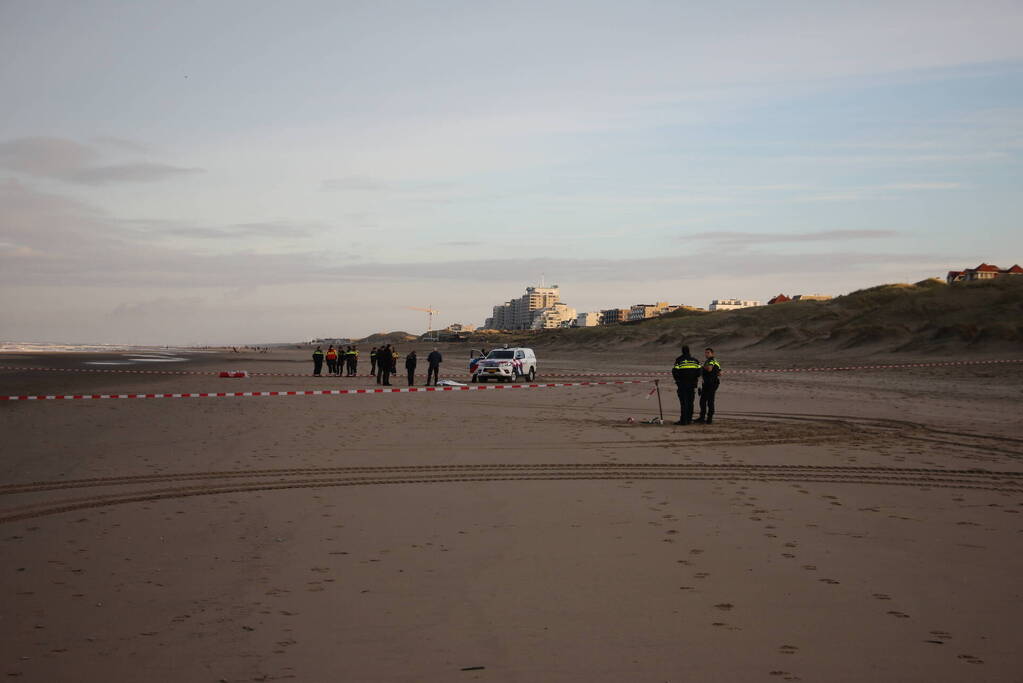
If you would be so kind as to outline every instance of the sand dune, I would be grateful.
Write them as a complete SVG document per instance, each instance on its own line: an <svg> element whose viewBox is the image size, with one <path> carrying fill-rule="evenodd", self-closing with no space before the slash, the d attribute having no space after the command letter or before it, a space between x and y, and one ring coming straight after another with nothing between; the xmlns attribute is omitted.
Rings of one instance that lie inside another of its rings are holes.
<svg viewBox="0 0 1023 683"><path fill-rule="evenodd" d="M492 335L487 340L566 349L589 348L611 351L622 346L674 346L684 339L694 339L723 350L756 354L777 351L818 354L855 353L945 354L952 353L1018 353L1023 346L1023 277L1010 277L989 281L948 285L932 279L915 284L882 285L823 302L793 302L736 311L702 312L683 310L660 318L617 326Z"/></svg>

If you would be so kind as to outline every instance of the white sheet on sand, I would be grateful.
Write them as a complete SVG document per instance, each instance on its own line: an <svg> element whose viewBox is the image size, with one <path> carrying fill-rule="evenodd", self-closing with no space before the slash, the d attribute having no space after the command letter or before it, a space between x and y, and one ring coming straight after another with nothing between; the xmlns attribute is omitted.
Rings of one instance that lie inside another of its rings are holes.
<svg viewBox="0 0 1023 683"><path fill-rule="evenodd" d="M441 380L436 383L437 386L466 386L466 384L462 383L452 380L444 379L446 380Z"/></svg>

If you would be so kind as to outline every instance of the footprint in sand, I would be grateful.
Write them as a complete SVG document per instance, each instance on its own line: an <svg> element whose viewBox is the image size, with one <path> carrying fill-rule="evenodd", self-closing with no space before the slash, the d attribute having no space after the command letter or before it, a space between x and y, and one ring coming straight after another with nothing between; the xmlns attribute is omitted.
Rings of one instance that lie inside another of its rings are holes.
<svg viewBox="0 0 1023 683"><path fill-rule="evenodd" d="M802 566L803 569L813 571L817 570L817 565L808 564Z"/></svg>
<svg viewBox="0 0 1023 683"><path fill-rule="evenodd" d="M733 609L734 605L730 603L720 603L713 606L720 610L725 611L729 611Z"/></svg>
<svg viewBox="0 0 1023 683"><path fill-rule="evenodd" d="M836 580L828 578L822 578L818 581L832 585L836 585L840 584L840 582Z"/></svg>
<svg viewBox="0 0 1023 683"><path fill-rule="evenodd" d="M705 572L701 572L694 575L694 578L701 579L707 578L710 574Z"/></svg>
<svg viewBox="0 0 1023 683"><path fill-rule="evenodd" d="M982 664L985 662L983 660L974 656L967 654L960 654L957 658L967 663L974 664Z"/></svg>
<svg viewBox="0 0 1023 683"><path fill-rule="evenodd" d="M787 654L791 655L796 653L799 648L795 646L789 645L783 645L779 647L778 652L782 654Z"/></svg>
<svg viewBox="0 0 1023 683"><path fill-rule="evenodd" d="M901 619L910 618L908 614L893 610L889 610L887 614Z"/></svg>
<svg viewBox="0 0 1023 683"><path fill-rule="evenodd" d="M876 593L872 595L875 599L882 600L891 600L891 597L889 595L881 593Z"/></svg>

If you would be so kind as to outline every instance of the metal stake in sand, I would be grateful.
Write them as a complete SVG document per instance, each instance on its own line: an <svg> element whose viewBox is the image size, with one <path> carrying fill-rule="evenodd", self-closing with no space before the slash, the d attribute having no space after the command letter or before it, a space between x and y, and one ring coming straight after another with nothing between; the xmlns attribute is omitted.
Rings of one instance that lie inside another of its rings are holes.
<svg viewBox="0 0 1023 683"><path fill-rule="evenodd" d="M659 384L659 379L655 379L654 381L657 394L659 411L659 417L663 425L663 410L660 391Z"/></svg>

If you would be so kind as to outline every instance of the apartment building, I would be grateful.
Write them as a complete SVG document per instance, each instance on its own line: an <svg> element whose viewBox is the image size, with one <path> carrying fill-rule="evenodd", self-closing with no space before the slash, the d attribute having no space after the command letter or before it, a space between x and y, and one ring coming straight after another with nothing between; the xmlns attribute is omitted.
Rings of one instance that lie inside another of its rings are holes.
<svg viewBox="0 0 1023 683"><path fill-rule="evenodd" d="M562 302L556 302L553 306L539 310L533 317L531 329L550 329L569 326L575 320L577 313L575 309Z"/></svg>
<svg viewBox="0 0 1023 683"><path fill-rule="evenodd" d="M556 284L551 287L527 287L524 295L493 307L492 317L487 319L484 325L484 329L514 330L531 329L538 312L545 309L554 308L560 301L560 289Z"/></svg>
<svg viewBox="0 0 1023 683"><path fill-rule="evenodd" d="M654 304L637 304L630 307L628 318L629 321L636 321L656 317L675 310L679 310L680 306L668 304L667 302L657 302Z"/></svg>
<svg viewBox="0 0 1023 683"><path fill-rule="evenodd" d="M757 300L727 299L716 299L711 302L708 308L709 311L724 310L733 310L745 308L761 306L761 302Z"/></svg>
<svg viewBox="0 0 1023 683"><path fill-rule="evenodd" d="M575 327L586 327L597 326L601 324L601 312L597 311L591 312L584 312L577 315L575 322Z"/></svg>
<svg viewBox="0 0 1023 683"><path fill-rule="evenodd" d="M629 317L630 309L606 309L601 311L601 325L613 325L628 321Z"/></svg>

